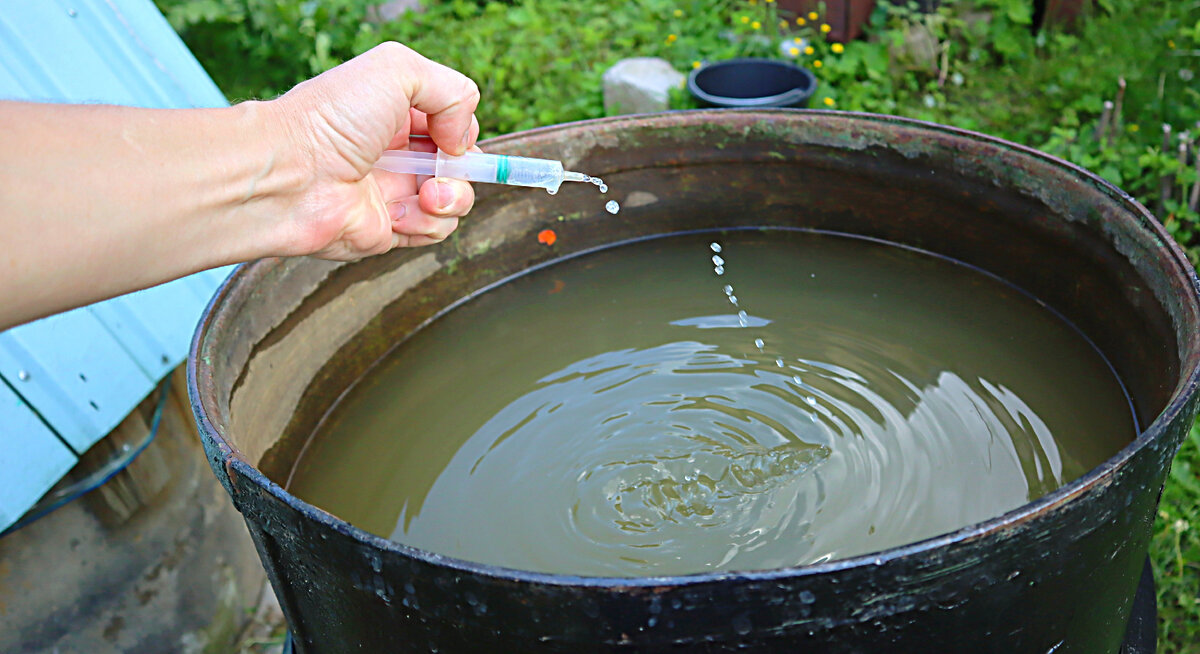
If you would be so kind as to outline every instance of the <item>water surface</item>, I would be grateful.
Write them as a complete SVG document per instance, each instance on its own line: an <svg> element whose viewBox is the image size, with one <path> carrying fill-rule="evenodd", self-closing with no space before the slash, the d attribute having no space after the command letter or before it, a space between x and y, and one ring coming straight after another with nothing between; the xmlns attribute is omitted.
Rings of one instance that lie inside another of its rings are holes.
<svg viewBox="0 0 1200 654"><path fill-rule="evenodd" d="M845 558L931 537L1000 515L1085 473L1132 440L1135 431L1129 403L1108 365L1078 332L1029 296L976 270L927 254L855 238L778 230L678 236L625 245L529 273L465 303L411 338L345 398L300 459L289 488L299 496L371 532L446 555L524 570L585 575L634 576L775 568Z"/></svg>

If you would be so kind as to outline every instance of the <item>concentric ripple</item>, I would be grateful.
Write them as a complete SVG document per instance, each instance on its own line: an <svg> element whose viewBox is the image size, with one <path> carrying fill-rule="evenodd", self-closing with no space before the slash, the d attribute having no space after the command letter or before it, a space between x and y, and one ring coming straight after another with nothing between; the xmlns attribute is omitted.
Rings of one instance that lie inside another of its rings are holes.
<svg viewBox="0 0 1200 654"><path fill-rule="evenodd" d="M465 559L522 569L583 575L636 576L785 567L868 553L933 536L999 515L1058 487L1103 460L1134 435L1127 402L1106 364L1077 332L1019 292L970 269L924 255L855 239L789 234L722 237L723 275L715 276L706 241L683 237L603 252L522 278L459 308L401 348L394 360L341 409L299 468L294 490L312 502L399 541Z"/></svg>

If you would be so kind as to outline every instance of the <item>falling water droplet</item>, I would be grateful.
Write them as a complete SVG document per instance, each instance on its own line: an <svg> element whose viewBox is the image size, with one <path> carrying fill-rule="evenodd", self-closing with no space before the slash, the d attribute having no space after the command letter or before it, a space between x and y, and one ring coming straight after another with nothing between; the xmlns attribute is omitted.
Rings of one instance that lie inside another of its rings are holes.
<svg viewBox="0 0 1200 654"><path fill-rule="evenodd" d="M738 306L738 301L736 296L732 295L731 294L728 298L731 303L735 306Z"/></svg>
<svg viewBox="0 0 1200 654"><path fill-rule="evenodd" d="M747 313L743 310L742 310L737 313L740 327L746 327L748 323L748 317Z"/></svg>
<svg viewBox="0 0 1200 654"><path fill-rule="evenodd" d="M712 255L712 261L715 266L723 266L724 260L718 255Z"/></svg>
<svg viewBox="0 0 1200 654"><path fill-rule="evenodd" d="M764 346L764 342L762 338L757 338L754 342L756 346L757 347L761 350L762 350Z"/></svg>
<svg viewBox="0 0 1200 654"><path fill-rule="evenodd" d="M724 287L724 291L727 296L729 296L733 294L733 287L730 285L725 285Z"/></svg>
<svg viewBox="0 0 1200 654"><path fill-rule="evenodd" d="M800 376L796 375L797 376L793 376L793 380L797 385L801 385L802 383Z"/></svg>
<svg viewBox="0 0 1200 654"><path fill-rule="evenodd" d="M722 251L722 248L719 243L715 242L714 242L710 244L710 247L712 251L718 253Z"/></svg>
<svg viewBox="0 0 1200 654"><path fill-rule="evenodd" d="M809 396L805 398L805 401L809 404L813 406L817 406L817 400L814 396Z"/></svg>
<svg viewBox="0 0 1200 654"><path fill-rule="evenodd" d="M781 368L784 367L783 361L782 358L777 358L776 361L776 366Z"/></svg>
<svg viewBox="0 0 1200 654"><path fill-rule="evenodd" d="M611 200L606 203L605 208L610 214L617 214L621 208L616 200Z"/></svg>
<svg viewBox="0 0 1200 654"><path fill-rule="evenodd" d="M607 193L608 189L607 185L603 183L599 184L599 189L602 194Z"/></svg>
<svg viewBox="0 0 1200 654"><path fill-rule="evenodd" d="M724 269L722 266L718 266L714 268L714 272L718 275L723 275L724 273Z"/></svg>

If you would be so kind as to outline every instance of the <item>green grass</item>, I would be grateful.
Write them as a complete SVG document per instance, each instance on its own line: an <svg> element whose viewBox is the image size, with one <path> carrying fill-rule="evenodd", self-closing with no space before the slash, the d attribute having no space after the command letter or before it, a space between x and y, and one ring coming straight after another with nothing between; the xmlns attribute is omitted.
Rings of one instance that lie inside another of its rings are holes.
<svg viewBox="0 0 1200 654"><path fill-rule="evenodd" d="M1096 171L1151 207L1196 263L1200 259L1200 215L1186 206L1186 194L1197 177L1194 166L1200 117L1200 0L1094 0L1095 10L1073 32L1031 30L1030 0L944 0L938 14L926 15L880 6L872 17L868 39L848 43L840 53L818 36L813 21L801 26L764 0L511 1L435 0L425 12L382 25L366 21L368 0L157 0L161 7L230 100L269 97L388 38L400 41L475 78L484 96L478 113L485 136L603 115L600 76L614 61L629 56L662 56L684 72L700 61L743 55L787 57L779 42L806 38L814 51L798 57L820 77L817 106L896 114L978 130L1039 148ZM1158 585L1161 653L1200 652L1200 449L1200 429L1193 429L1175 462L1165 490L1150 549ZM1105 100L1117 101L1119 79L1127 84L1120 103L1120 120L1103 120ZM1177 135L1188 132L1192 151L1180 162ZM919 35L930 48L931 60L909 45ZM1164 149L1161 125L1170 125L1175 135ZM678 93L677 107L691 102Z"/></svg>
<svg viewBox="0 0 1200 654"><path fill-rule="evenodd" d="M1163 493L1150 548L1150 555L1155 574L1158 595L1160 652L1164 654L1191 654L1200 651L1200 479L1200 421L1191 430L1172 466L1171 473Z"/></svg>

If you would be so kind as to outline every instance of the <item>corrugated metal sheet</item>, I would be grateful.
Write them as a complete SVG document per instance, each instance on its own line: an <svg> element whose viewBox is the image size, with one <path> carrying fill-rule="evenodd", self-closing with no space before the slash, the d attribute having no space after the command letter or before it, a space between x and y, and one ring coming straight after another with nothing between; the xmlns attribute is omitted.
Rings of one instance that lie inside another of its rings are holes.
<svg viewBox="0 0 1200 654"><path fill-rule="evenodd" d="M81 453L109 432L155 387L157 381L184 359L193 329L205 304L230 269L219 269L28 324L0 333L0 530L13 523L65 473ZM0 98L53 102L100 103L166 108L226 105L226 100L150 0L0 0Z"/></svg>
<svg viewBox="0 0 1200 654"><path fill-rule="evenodd" d="M0 469L5 471L4 479L0 486L0 530L13 523L74 465L77 458L7 385L0 380L0 432L3 436L3 445L0 449Z"/></svg>

